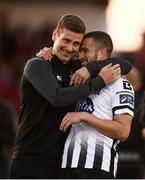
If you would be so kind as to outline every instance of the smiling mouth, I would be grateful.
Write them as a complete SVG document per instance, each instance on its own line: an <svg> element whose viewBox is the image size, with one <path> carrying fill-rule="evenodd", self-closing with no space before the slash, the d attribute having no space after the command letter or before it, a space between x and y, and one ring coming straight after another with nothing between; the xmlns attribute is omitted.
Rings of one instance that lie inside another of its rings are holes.
<svg viewBox="0 0 145 180"><path fill-rule="evenodd" d="M80 58L80 60L82 63L87 62L87 59L83 58Z"/></svg>
<svg viewBox="0 0 145 180"><path fill-rule="evenodd" d="M68 58L73 57L69 54L63 54L64 57Z"/></svg>
<svg viewBox="0 0 145 180"><path fill-rule="evenodd" d="M61 51L63 52L63 56L67 57L71 57L70 56L72 57L74 54L75 53L69 53L65 51Z"/></svg>

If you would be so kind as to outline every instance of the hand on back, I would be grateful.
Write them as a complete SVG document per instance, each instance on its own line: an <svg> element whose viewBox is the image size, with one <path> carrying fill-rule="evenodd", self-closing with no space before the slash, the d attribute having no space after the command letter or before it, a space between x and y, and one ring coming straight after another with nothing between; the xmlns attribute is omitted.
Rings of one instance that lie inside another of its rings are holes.
<svg viewBox="0 0 145 180"><path fill-rule="evenodd" d="M45 47L39 51L36 55L36 56L44 58L46 60L50 61L51 63L52 55L52 47L47 48L49 47Z"/></svg>

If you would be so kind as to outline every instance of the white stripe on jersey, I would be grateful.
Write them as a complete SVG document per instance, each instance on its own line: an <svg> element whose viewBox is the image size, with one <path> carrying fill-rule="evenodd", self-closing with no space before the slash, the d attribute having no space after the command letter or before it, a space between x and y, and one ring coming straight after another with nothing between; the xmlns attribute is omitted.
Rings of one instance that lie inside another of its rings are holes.
<svg viewBox="0 0 145 180"><path fill-rule="evenodd" d="M111 149L107 147L110 147L108 146L104 146L103 153L103 157L101 169L106 171L109 172L110 165L111 161ZM105 142L103 143L108 144L108 139L105 139ZM111 143L112 145L113 143L113 139Z"/></svg>
<svg viewBox="0 0 145 180"><path fill-rule="evenodd" d="M69 146L71 139L72 138L67 138L64 148L64 150L62 158L63 159L62 163L61 168L65 168L67 163L67 155ZM71 128L71 130L72 130L72 129Z"/></svg>
<svg viewBox="0 0 145 180"><path fill-rule="evenodd" d="M81 145L81 139L79 138L78 137L76 142L75 140L75 144L73 152L72 162L71 166L72 168L76 168L78 165L79 158L81 149L80 143Z"/></svg>
<svg viewBox="0 0 145 180"><path fill-rule="evenodd" d="M85 168L92 168L93 166L94 161L95 151L94 152L95 147L96 139L91 137L92 136L89 136L88 141L92 143L89 143L92 145L90 146L89 146L87 150L87 154L86 159ZM90 155L92 158L93 159L90 159Z"/></svg>
<svg viewBox="0 0 145 180"><path fill-rule="evenodd" d="M114 169L113 173L116 178L117 168L118 160L119 156L117 152L116 155L114 159ZM114 145L114 146L115 151L117 146L119 142L119 141L117 141Z"/></svg>
<svg viewBox="0 0 145 180"><path fill-rule="evenodd" d="M122 114L128 112L128 114L132 115L130 116L134 116L134 115L133 111L127 108L125 108L121 109L121 106L119 110L118 108L115 112L116 116L118 114Z"/></svg>

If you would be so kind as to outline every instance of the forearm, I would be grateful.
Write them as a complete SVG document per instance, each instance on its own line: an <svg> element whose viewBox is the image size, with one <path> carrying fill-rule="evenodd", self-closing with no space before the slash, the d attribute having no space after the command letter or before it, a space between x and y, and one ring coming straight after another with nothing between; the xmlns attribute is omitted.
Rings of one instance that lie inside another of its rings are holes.
<svg viewBox="0 0 145 180"><path fill-rule="evenodd" d="M122 75L124 75L128 73L130 72L128 71L130 71L132 67L129 61L125 60L126 59L111 57L113 58L106 59L108 60L98 61L93 61L93 62L86 65L86 67L91 75L91 77L94 77L98 75L101 69L102 68L110 63L112 63L112 65L119 64L120 64L121 72Z"/></svg>
<svg viewBox="0 0 145 180"><path fill-rule="evenodd" d="M89 124L98 131L104 135L113 139L119 140L122 141L126 140L126 138L124 138L124 126L119 122L118 121L101 119L91 114L86 113L85 118L82 120Z"/></svg>
<svg viewBox="0 0 145 180"><path fill-rule="evenodd" d="M70 104L75 103L79 100L83 99L90 95L92 93L96 92L96 91L101 89L106 86L103 80L100 76L97 77L79 86L74 87L70 87L64 88L58 87L56 91L55 89L51 91L51 95L48 97L46 94L46 98L49 98L49 100L51 99L53 104L56 106L65 106Z"/></svg>

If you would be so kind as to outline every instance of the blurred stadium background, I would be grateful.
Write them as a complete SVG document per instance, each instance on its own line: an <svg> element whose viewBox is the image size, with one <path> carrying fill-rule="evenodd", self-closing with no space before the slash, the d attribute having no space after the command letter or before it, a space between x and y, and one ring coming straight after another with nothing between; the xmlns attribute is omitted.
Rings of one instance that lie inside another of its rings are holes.
<svg viewBox="0 0 145 180"><path fill-rule="evenodd" d="M0 102L2 105L2 109L0 106L0 115L2 123L0 123L0 178L4 178L7 177L10 160L14 142L15 132L17 127L17 123L20 111L20 102L19 85L22 67L26 60L34 56L39 50L45 46L49 47L52 45L51 34L57 22L62 15L66 13L71 13L79 15L83 18L87 26L87 31L99 30L108 32L112 37L114 44L114 51L113 55L126 58L131 62L134 67L131 73L127 77L131 82L135 88L136 96L135 116L132 127L131 134L128 141L122 144L119 149L120 153L120 157L118 174L118 178L143 178L144 170L145 169L144 160L145 152L143 148L145 140L141 135L143 127L140 125L138 113L141 99L142 99L145 87L145 5L145 0L76 0L78 1L67 0L0 0ZM11 118L11 123L6 120ZM8 117L8 112L10 112L10 117ZM3 109L4 107L8 110L7 111Z"/></svg>

